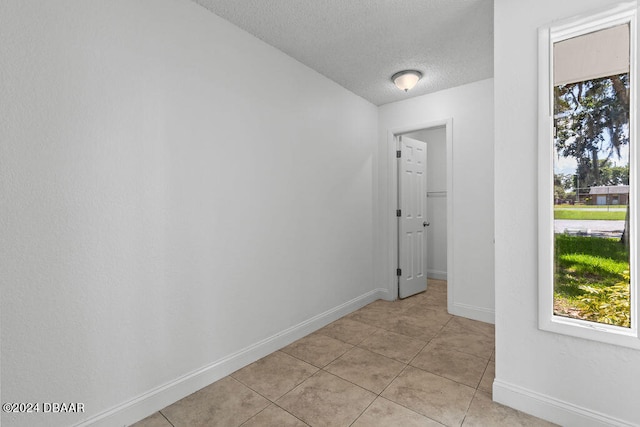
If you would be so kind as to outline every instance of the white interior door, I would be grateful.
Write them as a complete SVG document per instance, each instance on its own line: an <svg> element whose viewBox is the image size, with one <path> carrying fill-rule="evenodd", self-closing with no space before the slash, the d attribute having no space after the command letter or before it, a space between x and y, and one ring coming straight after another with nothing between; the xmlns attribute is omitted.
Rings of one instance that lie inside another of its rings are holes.
<svg viewBox="0 0 640 427"><path fill-rule="evenodd" d="M427 207L427 176L426 171L427 157L426 142L399 136L400 153L398 172L399 218L398 222L399 284L399 297L404 298L426 290L427 286L427 237L426 228L429 224L426 217Z"/></svg>

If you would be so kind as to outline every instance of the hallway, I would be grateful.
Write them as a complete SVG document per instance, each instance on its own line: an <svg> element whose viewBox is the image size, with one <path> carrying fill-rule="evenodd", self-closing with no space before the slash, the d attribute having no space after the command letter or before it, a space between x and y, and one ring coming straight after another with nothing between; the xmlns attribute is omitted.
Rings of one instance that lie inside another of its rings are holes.
<svg viewBox="0 0 640 427"><path fill-rule="evenodd" d="M446 282L430 280L427 292L403 300L391 302L379 300L372 303L165 408L135 425L135 427L230 426L468 426L545 426L550 424L531 416L492 402L491 393L495 369L493 325L449 315L446 310Z"/></svg>

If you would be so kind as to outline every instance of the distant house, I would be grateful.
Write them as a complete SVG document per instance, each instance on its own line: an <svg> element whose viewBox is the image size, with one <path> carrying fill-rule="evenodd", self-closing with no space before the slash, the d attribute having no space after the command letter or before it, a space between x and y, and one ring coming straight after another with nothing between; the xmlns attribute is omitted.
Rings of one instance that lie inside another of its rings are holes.
<svg viewBox="0 0 640 427"><path fill-rule="evenodd" d="M596 205L627 205L629 200L629 185L618 185L614 186L597 186L591 187L589 193L590 199L587 204Z"/></svg>

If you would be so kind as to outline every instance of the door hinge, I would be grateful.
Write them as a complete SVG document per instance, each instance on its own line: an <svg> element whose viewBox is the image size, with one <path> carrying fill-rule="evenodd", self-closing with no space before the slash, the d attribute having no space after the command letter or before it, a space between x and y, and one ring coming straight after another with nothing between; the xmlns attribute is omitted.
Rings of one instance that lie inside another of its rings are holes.
<svg viewBox="0 0 640 427"><path fill-rule="evenodd" d="M401 217L402 213L401 215L401 209L397 209L396 211L396 215L397 217Z"/></svg>
<svg viewBox="0 0 640 427"><path fill-rule="evenodd" d="M397 158L401 158L401 150L397 150L396 152L396 156Z"/></svg>
<svg viewBox="0 0 640 427"><path fill-rule="evenodd" d="M402 274L402 270L399 268L397 268L396 272L397 276L401 276Z"/></svg>

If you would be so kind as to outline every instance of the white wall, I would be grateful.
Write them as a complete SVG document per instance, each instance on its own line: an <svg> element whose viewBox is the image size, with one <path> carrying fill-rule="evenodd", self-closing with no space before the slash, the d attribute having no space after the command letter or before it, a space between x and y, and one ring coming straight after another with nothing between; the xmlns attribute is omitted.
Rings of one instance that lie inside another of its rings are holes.
<svg viewBox="0 0 640 427"><path fill-rule="evenodd" d="M537 127L537 28L552 21L574 16L615 2L602 0L529 0L525 1L495 0L495 107L496 131L495 154L496 308L496 381L494 385L494 399L563 425L640 425L640 355L638 351L537 330Z"/></svg>
<svg viewBox="0 0 640 427"><path fill-rule="evenodd" d="M446 127L438 127L407 134L407 136L427 143L427 219L431 225L427 228L427 276L431 278L443 280L447 279L447 203L446 192L447 187L446 178Z"/></svg>
<svg viewBox="0 0 640 427"><path fill-rule="evenodd" d="M388 136L388 132L452 118L453 128L453 193L447 196L453 198L453 221L447 232L453 233L453 249L454 271L448 271L450 294L453 300L448 309L455 314L493 323L494 312L493 229L493 78L446 90L381 106L379 110L379 140L377 170L378 191L376 201L376 254L377 260L376 278L379 287L387 287L391 295L397 288L393 276L396 266L391 264L388 249L394 245L389 235L395 208L389 183L393 181Z"/></svg>
<svg viewBox="0 0 640 427"><path fill-rule="evenodd" d="M15 426L66 426L86 419L108 425L128 424L381 295L373 281L373 159L377 148L377 108L188 0L37 1L3 0L0 12L0 109L1 254L2 402L84 402L84 414L2 416L3 424Z"/></svg>

